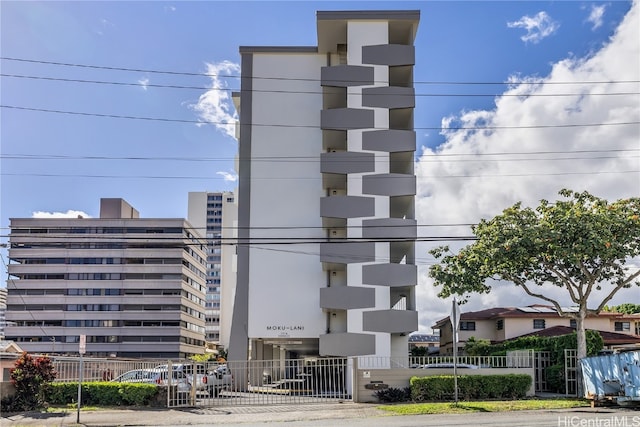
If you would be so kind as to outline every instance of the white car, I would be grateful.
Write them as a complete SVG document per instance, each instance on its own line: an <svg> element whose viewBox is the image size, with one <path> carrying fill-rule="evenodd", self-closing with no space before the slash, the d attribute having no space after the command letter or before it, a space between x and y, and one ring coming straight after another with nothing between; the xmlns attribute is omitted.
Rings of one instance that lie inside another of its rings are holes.
<svg viewBox="0 0 640 427"><path fill-rule="evenodd" d="M128 371L112 380L114 382L141 383L153 384L161 386L165 386L168 385L168 369L155 368L153 369L139 369ZM177 389L179 393L187 393L191 391L191 384L188 377L182 372L173 370L171 383L177 385Z"/></svg>
<svg viewBox="0 0 640 427"><path fill-rule="evenodd" d="M422 365L421 368L426 369L454 369L454 363L434 363L430 364ZM479 369L479 366L471 364L463 363L458 363L456 366L457 369Z"/></svg>

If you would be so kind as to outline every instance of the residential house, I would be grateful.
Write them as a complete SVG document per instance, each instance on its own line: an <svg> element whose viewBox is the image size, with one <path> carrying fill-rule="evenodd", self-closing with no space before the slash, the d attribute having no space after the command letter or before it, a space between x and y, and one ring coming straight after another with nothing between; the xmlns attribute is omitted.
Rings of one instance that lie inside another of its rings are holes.
<svg viewBox="0 0 640 427"><path fill-rule="evenodd" d="M459 326L458 341L459 350L462 351L467 340L471 337L478 339L487 339L494 343L500 342L524 335L532 334L556 327L576 328L576 320L560 316L552 306L540 305L532 305L524 307L499 307L478 311L461 313ZM633 316L607 312L602 312L597 315L589 315L585 320L585 328L600 331L625 333L633 337L634 328L630 327ZM438 321L432 328L440 330L440 354L453 354L451 319L447 317Z"/></svg>

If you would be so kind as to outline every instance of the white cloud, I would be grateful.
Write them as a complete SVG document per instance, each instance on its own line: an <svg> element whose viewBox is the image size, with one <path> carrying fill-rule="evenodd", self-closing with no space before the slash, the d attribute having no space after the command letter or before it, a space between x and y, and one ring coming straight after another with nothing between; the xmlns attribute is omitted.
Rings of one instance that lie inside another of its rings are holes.
<svg viewBox="0 0 640 427"><path fill-rule="evenodd" d="M223 177L225 182L236 182L238 178L237 174L231 172L218 171L217 174L222 176Z"/></svg>
<svg viewBox="0 0 640 427"><path fill-rule="evenodd" d="M560 24L553 20L545 11L541 11L534 16L522 16L519 21L508 22L507 25L510 28L523 28L527 30L527 34L521 37L521 41L528 42L537 43L556 32Z"/></svg>
<svg viewBox="0 0 640 427"><path fill-rule="evenodd" d="M638 67L628 65L640 63L640 47L638 43L639 3L635 1L629 12L606 46L586 58L570 58L554 63L548 76L533 78L510 78L508 90L495 100L495 109L479 111L462 111L457 116L443 118L445 142L436 151L424 147L416 166L418 181L418 194L415 200L418 224L476 223L482 218L490 218L520 200L526 206L538 206L540 199L557 200L560 188L585 191L610 200L637 196L640 192L639 125L613 125L622 122L638 122L640 115L640 104L635 94L638 90L638 83L605 83L613 81L638 81ZM450 314L450 302L437 298L438 290L428 276L428 266L435 261L428 253L431 245L420 242L417 247L417 262L421 264L417 292L421 329L428 331L435 321ZM515 306L542 302L531 298L510 284L499 284L489 295L474 295L463 311L470 311L496 306ZM420 232L422 236L471 235L470 227L430 227ZM609 305L638 300L637 288L621 291ZM519 128L478 131L455 129L474 125ZM586 127L529 128L525 126L585 124L610 124ZM557 296L564 295L560 289L552 287L544 292ZM610 96L596 94L630 92L630 94ZM574 92L576 96L552 96ZM541 154L504 154L530 152ZM562 304L571 305L567 298Z"/></svg>
<svg viewBox="0 0 640 427"><path fill-rule="evenodd" d="M589 16L586 21L592 23L592 30L595 30L600 27L603 23L603 17L607 6L603 4L599 6L591 5L591 10Z"/></svg>
<svg viewBox="0 0 640 427"><path fill-rule="evenodd" d="M145 91L147 90L147 87L150 81L149 78L145 77L143 77L137 81Z"/></svg>
<svg viewBox="0 0 640 427"><path fill-rule="evenodd" d="M235 139L235 123L237 119L237 114L231 100L231 93L227 90L228 86L224 76L233 75L237 75L240 71L240 65L226 60L218 63L206 63L207 73L210 77L211 81L210 89L200 96L197 103L189 106L197 113L198 118L204 122L212 124L221 132Z"/></svg>
<svg viewBox="0 0 640 427"><path fill-rule="evenodd" d="M54 212L36 211L32 213L32 218L80 218L78 217L87 218L91 218L91 216L86 213L82 211L73 210L69 210L66 212Z"/></svg>
<svg viewBox="0 0 640 427"><path fill-rule="evenodd" d="M165 6L164 9L165 12L174 12L176 11L176 7L171 5L167 6Z"/></svg>

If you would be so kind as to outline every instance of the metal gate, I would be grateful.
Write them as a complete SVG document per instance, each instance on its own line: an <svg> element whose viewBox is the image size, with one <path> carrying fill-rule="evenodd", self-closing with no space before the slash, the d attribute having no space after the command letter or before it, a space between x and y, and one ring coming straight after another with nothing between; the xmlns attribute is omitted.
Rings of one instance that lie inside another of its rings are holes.
<svg viewBox="0 0 640 427"><path fill-rule="evenodd" d="M351 399L350 365L347 358L315 358L311 359L292 359L249 361L230 361L226 363L195 363L191 362L187 365L174 365L170 368L184 370L191 381L191 391L188 399L174 399L169 401L169 407L197 406L202 407L218 406L283 405L290 405L338 402Z"/></svg>
<svg viewBox="0 0 640 427"><path fill-rule="evenodd" d="M577 396L577 380L577 349L565 349L564 352L565 385L565 395Z"/></svg>
<svg viewBox="0 0 640 427"><path fill-rule="evenodd" d="M547 383L546 376L546 368L551 365L551 356L550 352L546 351L535 351L534 354L535 380L535 392L544 392L549 390Z"/></svg>

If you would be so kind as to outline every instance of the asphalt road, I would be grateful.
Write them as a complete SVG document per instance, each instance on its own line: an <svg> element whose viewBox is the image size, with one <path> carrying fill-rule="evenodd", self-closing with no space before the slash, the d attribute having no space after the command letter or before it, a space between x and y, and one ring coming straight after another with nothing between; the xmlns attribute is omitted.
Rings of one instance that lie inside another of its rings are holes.
<svg viewBox="0 0 640 427"><path fill-rule="evenodd" d="M107 427L124 426L181 426L185 425L255 427L259 426L310 427L420 427L428 426L513 427L640 427L640 410L616 408L584 408L569 410L513 411L515 412L406 416L392 415L377 408L378 405L350 404L339 405L303 405L232 408L193 408L181 410L148 410L130 409L98 411L81 413L79 426ZM76 426L76 413L71 412L64 414L20 414L0 418L0 426Z"/></svg>

